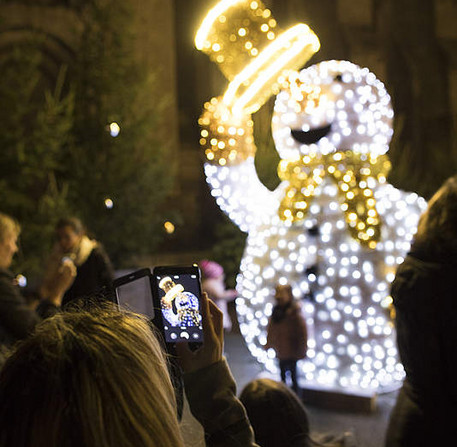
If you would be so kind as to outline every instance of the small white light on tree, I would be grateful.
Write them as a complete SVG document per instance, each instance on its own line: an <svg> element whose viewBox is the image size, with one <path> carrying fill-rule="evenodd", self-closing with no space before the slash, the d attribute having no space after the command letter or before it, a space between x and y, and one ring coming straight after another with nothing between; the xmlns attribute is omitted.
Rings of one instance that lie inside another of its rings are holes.
<svg viewBox="0 0 457 447"><path fill-rule="evenodd" d="M119 135L120 131L120 127L117 122L113 122L109 124L109 130L110 134L112 137L116 137Z"/></svg>
<svg viewBox="0 0 457 447"><path fill-rule="evenodd" d="M170 234L174 233L175 229L175 225L171 222L170 221L166 221L164 224L164 228L167 233Z"/></svg>

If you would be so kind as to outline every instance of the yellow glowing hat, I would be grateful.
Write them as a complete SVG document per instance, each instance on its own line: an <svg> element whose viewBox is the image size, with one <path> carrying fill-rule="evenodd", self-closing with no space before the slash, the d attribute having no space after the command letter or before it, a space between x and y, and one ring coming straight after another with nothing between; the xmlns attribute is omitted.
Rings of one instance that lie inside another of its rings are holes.
<svg viewBox="0 0 457 447"><path fill-rule="evenodd" d="M224 103L237 115L242 113L249 114L258 110L277 88L278 79L285 70L294 70L303 66L320 47L319 39L306 24L298 24L284 32L280 31L270 11L260 1L244 0L222 0L208 12L196 35L195 42L196 48L209 55L210 59L216 62L226 77L231 81L223 98Z"/></svg>

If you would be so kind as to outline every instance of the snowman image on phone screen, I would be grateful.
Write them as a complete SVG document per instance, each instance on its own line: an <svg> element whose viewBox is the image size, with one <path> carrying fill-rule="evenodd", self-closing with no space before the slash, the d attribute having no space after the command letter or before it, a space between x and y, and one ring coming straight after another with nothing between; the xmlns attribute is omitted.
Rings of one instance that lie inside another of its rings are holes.
<svg viewBox="0 0 457 447"><path fill-rule="evenodd" d="M198 299L193 293L185 291L182 284L176 284L170 277L166 276L160 280L159 287L166 293L161 299L162 314L171 326L176 327L191 327L198 326L201 321L201 316L199 310L199 303Z"/></svg>

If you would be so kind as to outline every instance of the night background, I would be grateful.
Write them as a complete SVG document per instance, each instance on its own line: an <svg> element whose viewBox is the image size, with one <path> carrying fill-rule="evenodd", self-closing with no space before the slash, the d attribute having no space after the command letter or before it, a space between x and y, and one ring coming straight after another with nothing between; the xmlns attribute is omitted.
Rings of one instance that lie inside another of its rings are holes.
<svg viewBox="0 0 457 447"><path fill-rule="evenodd" d="M81 217L92 234L102 241L117 268L210 257L223 263L232 285L244 244L244 235L218 210L204 179L197 121L205 101L221 92L227 82L214 63L194 48L194 34L212 1L51 1L1 1L0 20L1 105L0 112L1 169L0 190L2 211L15 216L23 225L21 248L16 267L32 279L39 274L43 257L51 245L54 222L62 215L75 214ZM419 1L333 0L283 0L265 2L283 29L300 21L308 24L320 38L322 48L306 65L329 59L346 59L371 69L385 84L393 100L395 114L394 137L388 153L393 166L388 181L400 189L414 191L427 199L456 168L456 143L454 130L457 114L456 27L457 6L454 0ZM271 100L254 115L258 152L255 163L261 180L272 190L279 182L275 169L278 161L269 126L273 104ZM120 129L116 137L109 124L116 123ZM163 226L168 220L175 227L167 230Z"/></svg>
<svg viewBox="0 0 457 447"><path fill-rule="evenodd" d="M209 57L195 48L194 39L198 26L216 0L90 0L40 0L26 1L0 0L0 211L16 218L21 224L20 250L11 269L26 276L32 289L39 281L46 257L54 241L54 226L61 216L76 215L84 221L90 235L102 242L117 271L164 264L187 264L206 258L219 262L225 269L227 287L234 287L247 236L223 214L210 193L203 170L204 154L199 144L200 129L197 123L205 102L223 92L228 81ZM457 173L457 0L263 0L283 30L299 22L307 23L320 39L321 47L305 66L332 59L347 60L369 69L383 82L392 99L394 114L394 134L388 154L392 167L387 181L398 189L414 192L428 200L446 178ZM259 178L272 191L280 182L277 172L279 159L271 133L274 97L252 116L257 150L255 164ZM333 428L341 430L353 424L365 439L381 437L395 397L391 395L380 401L380 409L373 419L333 413ZM231 364L238 382L247 382L250 373L241 372L247 351L238 339L228 337L233 355ZM326 430L327 413L311 410L312 426ZM257 372L258 366L253 361L247 365Z"/></svg>

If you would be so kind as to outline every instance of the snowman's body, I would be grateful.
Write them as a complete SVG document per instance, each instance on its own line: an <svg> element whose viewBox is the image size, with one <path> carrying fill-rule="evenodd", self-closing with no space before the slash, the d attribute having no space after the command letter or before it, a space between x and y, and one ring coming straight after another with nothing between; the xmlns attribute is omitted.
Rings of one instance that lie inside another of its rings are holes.
<svg viewBox="0 0 457 447"><path fill-rule="evenodd" d="M269 191L258 179L252 157L237 165L224 167L205 164L205 174L218 204L248 236L237 282L237 309L241 330L252 354L271 371L276 371L273 352L264 350L268 320L273 306L273 290L276 283L290 283L297 297L306 297L304 308L309 328L308 358L300 364L299 375L306 383L324 387L358 390L387 387L403 379L403 370L398 361L393 325L389 313L389 286L398 265L408 251L420 215L426 202L414 193L405 193L388 184L370 179L372 196L376 202L376 210L381 222L379 238L374 248L369 248L351 236L344 210L344 199L333 178L324 175L309 198L305 216L297 221L281 220L280 215L281 200L287 192L288 182L284 180L275 191ZM371 73L347 62L328 61L302 71L289 91L278 94L273 121L273 133L278 151L282 159L296 159L308 154L332 154L340 150L355 150L362 154L382 155L387 151L392 131L390 125L392 117L389 98L382 85ZM312 105L302 100L302 109L298 110L294 96L304 93L313 99ZM320 136L311 143L307 140L314 129L320 129ZM298 131L299 138L304 138L308 144L297 142L292 131ZM367 116L362 115L364 109L370 111ZM351 102L355 95L360 100Z"/></svg>

